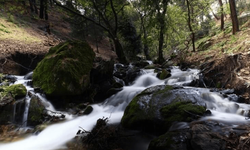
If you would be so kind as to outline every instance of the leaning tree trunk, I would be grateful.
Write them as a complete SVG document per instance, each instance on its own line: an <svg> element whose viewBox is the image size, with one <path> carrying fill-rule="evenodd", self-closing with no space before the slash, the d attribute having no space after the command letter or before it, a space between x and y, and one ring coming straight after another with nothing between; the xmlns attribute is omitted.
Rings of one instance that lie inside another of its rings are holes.
<svg viewBox="0 0 250 150"><path fill-rule="evenodd" d="M224 30L224 13L222 0L217 0L219 1L220 9L221 13L220 11L221 15L221 19L220 17L221 21L221 30Z"/></svg>
<svg viewBox="0 0 250 150"><path fill-rule="evenodd" d="M239 27L237 15L236 8L235 0L229 0L231 15L232 23L233 27L233 31L232 29L233 34L234 34L239 31Z"/></svg>

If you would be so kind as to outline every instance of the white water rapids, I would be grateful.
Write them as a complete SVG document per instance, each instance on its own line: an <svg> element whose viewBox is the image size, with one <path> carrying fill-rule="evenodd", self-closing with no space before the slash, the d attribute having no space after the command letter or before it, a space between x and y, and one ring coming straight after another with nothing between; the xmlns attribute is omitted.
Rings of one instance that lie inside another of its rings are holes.
<svg viewBox="0 0 250 150"><path fill-rule="evenodd" d="M109 124L119 123L123 114L124 110L134 96L143 90L151 86L167 84L172 85L181 85L187 83L189 83L193 80L198 78L199 70L194 69L190 69L186 71L182 71L176 67L173 67L171 71L172 76L165 80L160 80L156 78L156 74L151 70L144 70L144 74L137 78L135 82L130 86L125 86L122 91L121 91L107 99L104 103L92 105L94 109L92 113L86 116L76 117L68 117L67 121L51 125L45 129L37 135L30 136L23 140L11 143L4 143L0 144L0 150L45 150L64 149L68 148L64 145L74 138L76 134L80 127L88 131L90 131L96 123L97 119L105 117L109 118ZM212 120L216 120L226 122L231 124L248 123L249 121L245 119L250 109L250 105L245 104L241 104L231 101L227 98L223 98L219 93L212 92L208 89L198 88L194 88L194 92L196 92L204 99L208 109L210 109L213 115L201 119L205 120L209 119ZM22 77L18 77L18 81L14 84L20 83L24 84L28 90L35 90L24 83L28 81ZM42 99L44 103L48 103L48 109L54 109L53 107L45 98L38 94ZM184 87L187 88L192 88L190 87Z"/></svg>

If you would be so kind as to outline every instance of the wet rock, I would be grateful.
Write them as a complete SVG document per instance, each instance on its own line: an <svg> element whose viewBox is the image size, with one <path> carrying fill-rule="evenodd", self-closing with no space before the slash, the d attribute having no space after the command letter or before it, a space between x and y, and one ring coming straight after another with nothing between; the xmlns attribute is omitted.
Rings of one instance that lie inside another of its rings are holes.
<svg viewBox="0 0 250 150"><path fill-rule="evenodd" d="M125 83L125 85L129 85L133 82L134 82L136 78L142 74L143 74L143 73L140 68L132 65L127 65L117 64L115 65L114 76L124 81Z"/></svg>
<svg viewBox="0 0 250 150"><path fill-rule="evenodd" d="M60 44L50 49L48 53L45 57L37 66L34 71L33 76L33 85L36 87L40 87L47 95L54 96L62 96L77 95L81 95L88 88L90 81L90 72L92 68L95 55L92 49L87 43L83 42L75 42L69 41Z"/></svg>
<svg viewBox="0 0 250 150"><path fill-rule="evenodd" d="M143 91L134 98L130 103L125 110L124 115L122 118L121 123L125 128L134 129L144 130L148 132L163 133L168 130L172 123L176 121L190 121L194 120L205 112L205 103L196 92L189 89L184 89L178 88L174 89L172 86L164 85L159 86L151 87Z"/></svg>
<svg viewBox="0 0 250 150"><path fill-rule="evenodd" d="M146 61L138 61L131 64L135 66L137 67L142 68L143 68L149 65L150 64Z"/></svg>
<svg viewBox="0 0 250 150"><path fill-rule="evenodd" d="M166 71L168 70L163 69L162 71L158 72L157 77L162 80L163 80L171 76L170 72Z"/></svg>
<svg viewBox="0 0 250 150"><path fill-rule="evenodd" d="M104 100L114 94L118 92L123 85L123 84L122 80L116 77L113 77L114 67L114 61L106 61L100 58L97 58L99 59L95 60L94 66L92 70L91 71L91 87L87 93L89 96L91 92L93 96L88 98L90 101L99 102ZM119 64L118 65L117 63L116 68L119 68ZM121 68L124 65L120 65Z"/></svg>
<svg viewBox="0 0 250 150"><path fill-rule="evenodd" d="M84 111L83 114L87 115L91 113L93 111L93 107L91 106L87 106Z"/></svg>
<svg viewBox="0 0 250 150"><path fill-rule="evenodd" d="M42 103L40 99L35 95L34 94L31 98L30 103L28 115L27 121L27 125L30 126L35 126L39 124L43 123L44 119L44 116L45 112L44 114L45 107Z"/></svg>
<svg viewBox="0 0 250 150"><path fill-rule="evenodd" d="M186 130L176 131L168 132L158 137L151 141L149 146L148 149L149 150L188 150L189 145L188 140L192 136Z"/></svg>
<svg viewBox="0 0 250 150"><path fill-rule="evenodd" d="M191 147L195 150L221 150L225 149L226 142L224 141L223 137L216 132L213 131L209 126L202 124L195 124L194 126L193 124L190 130L191 130L192 137L190 141L191 143Z"/></svg>

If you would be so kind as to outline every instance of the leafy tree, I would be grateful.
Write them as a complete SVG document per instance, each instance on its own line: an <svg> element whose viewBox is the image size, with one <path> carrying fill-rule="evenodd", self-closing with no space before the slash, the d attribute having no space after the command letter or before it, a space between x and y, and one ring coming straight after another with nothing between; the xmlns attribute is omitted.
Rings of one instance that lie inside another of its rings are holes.
<svg viewBox="0 0 250 150"><path fill-rule="evenodd" d="M86 20L91 22L97 25L107 32L109 36L112 40L114 44L116 53L118 57L120 62L124 63L128 63L124 53L123 48L123 47L119 38L118 31L118 24L119 20L118 16L122 11L125 6L128 5L127 1L123 0L81 0L77 1L81 6L84 11L88 10L88 13L80 13L76 12L71 9L60 4L58 1L54 0L54 1L57 5L62 7L75 14L82 17Z"/></svg>
<svg viewBox="0 0 250 150"><path fill-rule="evenodd" d="M142 35L143 47L144 56L145 55L147 60L151 60L151 58L149 54L149 47L147 38L148 36L148 32L146 28L147 24L146 21L148 20L146 20L148 16L149 10L150 9L147 9L145 1L137 0L129 0L132 6L138 15L140 17L138 18L139 22L140 34Z"/></svg>

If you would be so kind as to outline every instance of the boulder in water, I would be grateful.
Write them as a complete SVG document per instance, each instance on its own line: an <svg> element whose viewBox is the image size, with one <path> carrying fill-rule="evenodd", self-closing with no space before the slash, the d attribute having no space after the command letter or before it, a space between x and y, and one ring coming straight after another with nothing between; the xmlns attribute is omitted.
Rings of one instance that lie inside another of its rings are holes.
<svg viewBox="0 0 250 150"><path fill-rule="evenodd" d="M30 103L28 115L27 121L27 125L31 126L35 126L39 124L43 123L44 119L43 116L44 118L44 112L45 108L43 104L42 104L40 99L35 95L34 94L31 98Z"/></svg>
<svg viewBox="0 0 250 150"><path fill-rule="evenodd" d="M54 96L63 96L76 95L80 95L88 88L90 81L90 72L92 68L95 54L89 45L85 42L68 41L60 44L50 49L48 53L45 57L37 66L34 71L33 76L33 82L34 86L40 87L47 95Z"/></svg>
<svg viewBox="0 0 250 150"><path fill-rule="evenodd" d="M198 94L190 89L178 88L176 89L171 86L165 85L158 85L160 86L151 87L143 91L134 98L126 108L123 116L121 122L125 128L134 129L144 130L148 132L159 133L165 133L169 128L173 122L178 121L191 121L197 119L198 116L204 114L206 110L205 108L205 104ZM175 118L171 116L177 117Z"/></svg>
<svg viewBox="0 0 250 150"><path fill-rule="evenodd" d="M165 69L161 70L163 71L158 72L157 77L162 80L163 80L171 76L170 72L169 72Z"/></svg>

